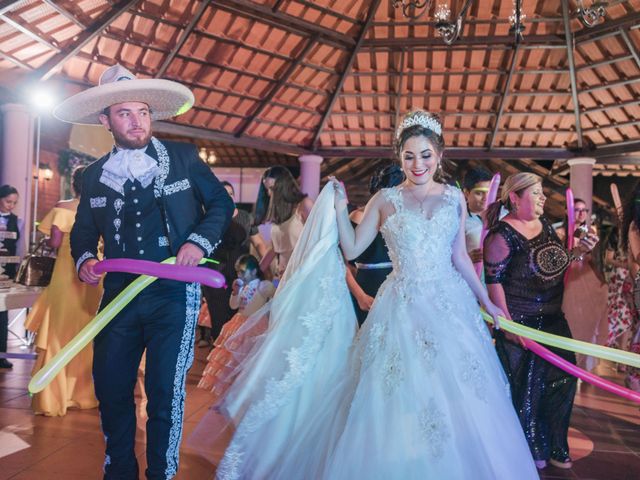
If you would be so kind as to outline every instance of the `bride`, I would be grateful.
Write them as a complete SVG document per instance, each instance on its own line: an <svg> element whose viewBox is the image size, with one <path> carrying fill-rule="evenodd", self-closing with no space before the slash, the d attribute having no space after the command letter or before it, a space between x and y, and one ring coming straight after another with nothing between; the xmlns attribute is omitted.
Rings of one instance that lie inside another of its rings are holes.
<svg viewBox="0 0 640 480"><path fill-rule="evenodd" d="M364 479L468 479L539 478L509 396L509 386L478 308L478 300L495 319L503 313L490 301L466 253L464 231L466 208L460 191L439 182L444 145L439 118L421 110L406 114L396 134L397 152L407 180L399 186L379 192L369 201L362 221L354 232L348 219L345 191L336 179L323 190L311 214L270 309L257 315L269 315L269 328L242 365L242 371L223 405L236 424L236 431L216 474L220 479ZM381 230L393 261L393 270L378 293L366 321L350 348L355 322L336 245L338 240L347 259L357 257Z"/></svg>

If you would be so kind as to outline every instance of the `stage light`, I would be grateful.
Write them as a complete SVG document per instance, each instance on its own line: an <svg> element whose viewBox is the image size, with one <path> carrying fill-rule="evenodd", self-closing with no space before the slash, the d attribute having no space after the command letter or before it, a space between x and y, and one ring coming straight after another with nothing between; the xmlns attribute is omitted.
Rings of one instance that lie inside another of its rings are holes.
<svg viewBox="0 0 640 480"><path fill-rule="evenodd" d="M43 85L34 85L25 90L25 96L29 103L37 112L41 113L50 112L56 103L57 99L53 91L49 88Z"/></svg>

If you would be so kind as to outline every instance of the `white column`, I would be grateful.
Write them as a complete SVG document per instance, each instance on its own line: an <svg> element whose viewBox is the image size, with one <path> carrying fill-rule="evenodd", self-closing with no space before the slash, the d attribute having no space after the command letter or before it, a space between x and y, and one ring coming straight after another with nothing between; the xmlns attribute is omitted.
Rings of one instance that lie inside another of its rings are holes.
<svg viewBox="0 0 640 480"><path fill-rule="evenodd" d="M321 164L324 159L320 156L311 154L299 156L300 167L300 185L302 192L307 194L311 199L315 200L319 194L321 173Z"/></svg>
<svg viewBox="0 0 640 480"><path fill-rule="evenodd" d="M579 198L583 200L588 208L592 211L593 171L593 166L596 162L595 158L583 157L568 159L568 163L570 167L570 186L573 192L574 198Z"/></svg>
<svg viewBox="0 0 640 480"><path fill-rule="evenodd" d="M3 136L2 141L0 169L0 183L13 185L19 191L19 201L14 213L25 223L18 251L26 252L33 224L32 211L32 187L34 144L34 118L26 106L19 104L4 104L0 109L2 116L2 128Z"/></svg>

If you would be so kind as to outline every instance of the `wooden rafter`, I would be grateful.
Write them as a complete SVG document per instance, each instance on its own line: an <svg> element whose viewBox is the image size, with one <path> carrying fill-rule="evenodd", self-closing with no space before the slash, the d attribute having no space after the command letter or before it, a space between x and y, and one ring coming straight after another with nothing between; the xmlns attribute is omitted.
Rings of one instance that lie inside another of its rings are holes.
<svg viewBox="0 0 640 480"><path fill-rule="evenodd" d="M298 156L305 154L314 153L325 158L345 157L354 158L392 158L393 153L391 147L376 147L372 148L354 147L342 147L318 149L314 152L295 145L247 136L237 137L228 133L176 123L162 121L154 123L154 132L176 135L198 139L223 142L227 144ZM489 151L484 148L464 147L448 147L445 153L446 158L463 160L474 159L486 160L493 159L511 159L524 158L544 160L567 159L576 155L565 148L495 148ZM610 155L609 150L603 150ZM635 147L640 147L640 142Z"/></svg>
<svg viewBox="0 0 640 480"><path fill-rule="evenodd" d="M353 54L373 1L301 0L200 0L132 2L125 13L80 48L78 41L87 38L82 26L92 26L121 1L0 0L0 10L19 31L5 24L5 35L0 40L0 62L5 69L52 75L43 68L63 69L61 77L77 86L91 86L95 68L102 69L120 61L141 77L163 76L192 88L199 101L192 112L173 122L180 127L197 126L194 135L273 150L280 149L296 155L309 151L330 158L355 158L354 172L366 172L359 158L373 161L391 155L391 143L398 115L410 104L440 111L447 120L447 156L482 159L566 159L576 155L609 158L640 150L640 102L634 94L640 85L640 75L635 70L640 64L640 10L632 8L639 0L610 1L606 20L594 28L581 27L573 15L574 2L565 0L568 16L560 3L542 18L544 0L535 0L529 7L534 13L517 58L517 67L510 73L514 44L504 11L511 8L511 0L484 0L477 2L458 42L449 46L438 37L432 17L410 21L381 6L358 48L358 54ZM318 41L294 71L292 67L310 37ZM566 52L572 43L574 62L572 69ZM505 97L503 90L509 76L512 80ZM61 55L79 47L66 61ZM580 135L576 135L577 118L581 118ZM345 67L350 58L353 63L345 76ZM575 139L583 136L581 151ZM404 69L397 65L404 54Z"/></svg>
<svg viewBox="0 0 640 480"><path fill-rule="evenodd" d="M0 58L1 58L10 62L16 65L21 68L28 70L31 70L31 67L25 63L14 57L1 51L0 52Z"/></svg>
<svg viewBox="0 0 640 480"><path fill-rule="evenodd" d="M529 171L537 174L541 176L557 187L562 188L558 192L564 195L565 193L565 188L569 186L569 181L567 178L559 176L547 176L549 170L544 167L539 166L538 164L531 162L526 162L520 159L516 159L515 163L519 165L521 170ZM611 202L608 202L600 197L593 195L592 201L606 210L611 210Z"/></svg>
<svg viewBox="0 0 640 480"><path fill-rule="evenodd" d="M580 107L578 97L578 90L573 49L573 34L570 28L569 7L568 0L562 0L562 6L564 30L565 36L567 55L570 71L570 75L572 102L575 115L575 123L577 139L577 145L580 150L583 146L583 144Z"/></svg>
<svg viewBox="0 0 640 480"><path fill-rule="evenodd" d="M426 48L443 46L443 41L439 38L424 38L415 36L408 38L394 38L366 39L363 45L363 49L372 49L376 50L385 49L400 49L413 47ZM485 48L489 45L504 45L509 46L513 44L514 40L513 35L497 36L462 36L455 42L455 47L474 46ZM523 42L523 46L538 46L548 48L563 45L563 38L556 35L525 35Z"/></svg>
<svg viewBox="0 0 640 480"><path fill-rule="evenodd" d="M311 153L309 151L296 145L292 145L269 140L243 136L239 137L229 133L177 123L162 121L154 123L154 131L198 139L222 142L231 145L241 146L290 155L294 155L298 156L307 153Z"/></svg>
<svg viewBox="0 0 640 480"><path fill-rule="evenodd" d="M278 11L281 5L284 1L285 0L276 0L272 8L271 8L274 13Z"/></svg>
<svg viewBox="0 0 640 480"><path fill-rule="evenodd" d="M337 84L333 92L312 140L310 146L315 150L319 141L321 133L337 99L340 94L345 81L352 68L353 64L364 41L366 35L372 23L381 0L373 0L373 1L368 11L366 20L360 31L355 45L348 55L348 60L341 74Z"/></svg>
<svg viewBox="0 0 640 480"><path fill-rule="evenodd" d="M601 125L585 129L583 129L583 132L595 132L599 131L603 129L612 128L617 128L635 126L635 127L640 126L640 120L634 120L626 122L617 122L606 125Z"/></svg>
<svg viewBox="0 0 640 480"><path fill-rule="evenodd" d="M243 135L254 120L261 114L265 107L267 107L278 91L284 86L303 60L317 43L317 36L307 40L305 45L293 61L290 62L286 69L276 83L272 85L269 91L248 117L240 124L235 133L238 138Z"/></svg>
<svg viewBox="0 0 640 480"><path fill-rule="evenodd" d="M577 44L601 39L604 36L609 34L613 31L618 29L636 25L640 23L640 12L635 12L616 19L610 19L592 28L585 28L575 33L574 37Z"/></svg>
<svg viewBox="0 0 640 480"><path fill-rule="evenodd" d="M84 23L77 18L77 17L67 10L61 6L56 1L52 0L43 0L44 2L61 15L69 20L82 29L86 28L85 27Z"/></svg>
<svg viewBox="0 0 640 480"><path fill-rule="evenodd" d="M605 157L597 159L597 164L608 165L633 165L637 166L640 165L640 156L629 156L619 155L617 156Z"/></svg>
<svg viewBox="0 0 640 480"><path fill-rule="evenodd" d="M7 12L10 12L17 4L22 3L21 0L0 0L0 14L3 14Z"/></svg>
<svg viewBox="0 0 640 480"><path fill-rule="evenodd" d="M625 153L629 153L636 152L640 151L640 140L636 139L631 139L633 140L628 140L605 145L598 146L593 152L590 152L590 156L597 158L610 156Z"/></svg>
<svg viewBox="0 0 640 480"><path fill-rule="evenodd" d="M24 26L24 22L21 21L9 12L0 15L0 19L13 28L17 30L28 37L32 40L37 42L59 53L60 48L52 42L44 38L43 35L34 32L28 28Z"/></svg>
<svg viewBox="0 0 640 480"><path fill-rule="evenodd" d="M162 77L173 60L180 50L208 7L211 2L210 0L206 0L201 2L201 3L189 22L185 27L180 36L180 37L175 45L166 57L155 76L155 78Z"/></svg>
<svg viewBox="0 0 640 480"><path fill-rule="evenodd" d="M636 106L640 106L640 100L630 100L632 101L620 102L616 102L612 104L600 105L600 106L587 109L583 109L582 114L590 114L609 110L629 107Z"/></svg>
<svg viewBox="0 0 640 480"><path fill-rule="evenodd" d="M635 61L637 66L640 68L640 55L637 49L632 41L629 36L625 28L619 28L619 32L624 42L629 50L631 56Z"/></svg>
<svg viewBox="0 0 640 480"><path fill-rule="evenodd" d="M595 91L607 89L608 90L617 87L629 85L636 84L640 83L640 76L636 76L634 77L619 81L614 81L595 86L580 90L578 93L581 94L587 93L591 93Z"/></svg>
<svg viewBox="0 0 640 480"><path fill-rule="evenodd" d="M506 99L510 93L512 81L517 64L520 48L520 43L516 43L513 48L513 52L511 58L511 62L508 75L505 81L502 95L500 99L493 128L489 142L488 148L492 149L495 142L498 131L506 105Z"/></svg>
<svg viewBox="0 0 640 480"><path fill-rule="evenodd" d="M124 12L141 0L120 0L109 9L101 15L81 33L77 37L74 42L64 48L57 54L52 57L34 72L35 77L40 80L46 80L61 66L70 58L79 52L83 47L97 36Z"/></svg>
<svg viewBox="0 0 640 480"><path fill-rule="evenodd" d="M620 56L610 56L605 60L600 61L587 64L583 65L579 67L576 67L576 71L579 72L586 70L591 70L599 68L603 66L614 64L633 58L631 55L622 55Z"/></svg>
<svg viewBox="0 0 640 480"><path fill-rule="evenodd" d="M279 29L284 29L302 36L308 37L314 35L318 35L318 39L324 43L330 45L343 49L352 49L355 43L351 37L324 27L278 11L273 11L270 7L262 6L248 0L216 0L216 5L220 8L243 17L252 19Z"/></svg>
<svg viewBox="0 0 640 480"><path fill-rule="evenodd" d="M405 68L405 64L406 50L402 49L400 56L399 65L399 70L397 74L396 90L395 94L394 105L394 132L396 131L400 123L401 111L402 91L402 87L404 78Z"/></svg>

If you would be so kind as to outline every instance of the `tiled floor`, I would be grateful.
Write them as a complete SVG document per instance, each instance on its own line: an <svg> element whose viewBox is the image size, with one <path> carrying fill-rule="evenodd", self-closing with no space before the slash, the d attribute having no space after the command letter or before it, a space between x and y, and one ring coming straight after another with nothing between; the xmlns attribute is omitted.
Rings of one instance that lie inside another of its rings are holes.
<svg viewBox="0 0 640 480"><path fill-rule="evenodd" d="M9 371L0 369L0 480L30 480L41 479L88 480L101 478L103 440L100 430L97 410L70 411L67 416L60 418L49 418L31 415L29 398L26 389L32 364L32 360L13 360L14 368ZM572 420L571 440L572 454L575 460L574 469L564 471L550 466L542 472L542 479L640 480L640 411L638 406L599 391L587 385L581 385ZM184 438L188 437L209 406L211 399L210 393L195 388L199 374L204 365L205 349L197 349L196 362L188 377ZM198 480L211 478L213 468L206 460L182 450L178 479ZM144 443L138 442L137 449L141 470L145 470ZM619 376L609 367L600 367L600 373L620 381ZM141 440L145 436L139 431ZM496 450L499 455L499 445Z"/></svg>

